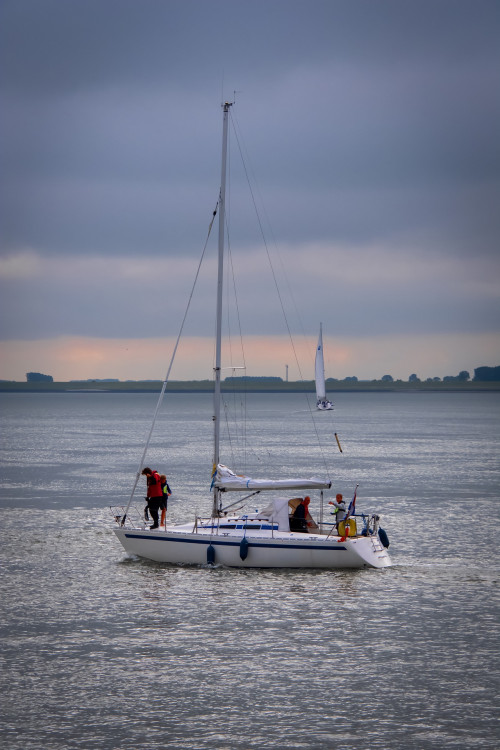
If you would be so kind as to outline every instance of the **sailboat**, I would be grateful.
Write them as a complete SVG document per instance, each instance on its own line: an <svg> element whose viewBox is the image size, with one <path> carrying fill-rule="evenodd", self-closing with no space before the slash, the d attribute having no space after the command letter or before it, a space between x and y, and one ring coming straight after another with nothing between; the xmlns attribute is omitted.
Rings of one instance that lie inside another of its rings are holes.
<svg viewBox="0 0 500 750"><path fill-rule="evenodd" d="M158 562L185 565L219 565L241 568L289 568L304 569L385 568L392 564L387 548L388 540L379 525L379 515L356 514L354 497L343 523L323 523L324 493L331 489L331 481L327 478L290 477L274 479L256 478L239 474L221 463L220 448L221 401L221 335L225 213L225 196L228 131L228 117L232 103L226 101L223 105L222 161L219 204L218 277L217 281L214 383L213 445L214 457L210 488L212 509L209 517L196 517L182 524L165 524L151 529L139 511L135 520L130 506L144 463L146 444L129 502L114 517L116 522L115 533L127 553ZM309 512L310 495L319 498L320 518L319 524ZM256 498L266 498L259 510L255 508ZM252 503L250 512L241 512L245 504ZM230 510L239 505L239 511ZM160 398L165 390L166 378Z"/></svg>
<svg viewBox="0 0 500 750"><path fill-rule="evenodd" d="M315 368L315 373L316 393L317 401L316 405L318 410L332 410L333 406L332 402L326 398L326 390L324 368L323 339L322 341L322 325L320 322L320 329L317 347L316 349Z"/></svg>

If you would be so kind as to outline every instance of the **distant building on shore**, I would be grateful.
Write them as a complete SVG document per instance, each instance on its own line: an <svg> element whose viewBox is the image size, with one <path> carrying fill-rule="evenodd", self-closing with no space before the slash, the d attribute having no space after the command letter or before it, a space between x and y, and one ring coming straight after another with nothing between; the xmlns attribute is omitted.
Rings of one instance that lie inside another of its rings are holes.
<svg viewBox="0 0 500 750"><path fill-rule="evenodd" d="M26 373L27 382L53 382L53 378L52 376L34 372Z"/></svg>

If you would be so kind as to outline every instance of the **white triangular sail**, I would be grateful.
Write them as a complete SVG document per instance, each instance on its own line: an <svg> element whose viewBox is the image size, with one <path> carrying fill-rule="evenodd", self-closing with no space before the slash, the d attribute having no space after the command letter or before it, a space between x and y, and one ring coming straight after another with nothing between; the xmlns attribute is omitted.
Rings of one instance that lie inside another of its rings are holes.
<svg viewBox="0 0 500 750"><path fill-rule="evenodd" d="M322 325L320 322L320 330L316 352L315 367L315 374L316 390L317 402L326 400L326 392L324 368L323 344L322 337Z"/></svg>
<svg viewBox="0 0 500 750"><path fill-rule="evenodd" d="M326 398L326 389L324 369L324 359L322 333L322 325L320 322L320 330L316 352L315 367L315 377L317 401L317 408L320 410L333 410L333 403Z"/></svg>

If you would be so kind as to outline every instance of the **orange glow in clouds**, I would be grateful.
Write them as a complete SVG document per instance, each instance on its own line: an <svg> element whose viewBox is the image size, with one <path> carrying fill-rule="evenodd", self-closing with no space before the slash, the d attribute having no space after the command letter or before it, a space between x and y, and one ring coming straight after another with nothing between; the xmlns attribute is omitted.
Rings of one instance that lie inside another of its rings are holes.
<svg viewBox="0 0 500 750"><path fill-rule="evenodd" d="M115 378L121 380L164 380L175 344L175 339L104 339L80 337L61 337L56 339L33 341L0 341L0 379L25 381L26 373L33 371L51 375L57 381ZM386 374L405 380L414 372L422 379L456 374L465 369L473 376L473 369L482 365L494 365L499 357L491 353L500 351L496 335L458 335L452 336L386 336L348 339L324 337L325 375L339 380L352 375L364 380L379 379ZM223 343L223 378L230 375L275 376L285 378L287 364L289 380L313 380L316 336L294 340L294 349L285 337L251 337L245 340L244 357L237 341ZM204 380L213 378L214 347L211 339L191 337L181 341L170 376L170 380ZM241 367L245 364L247 369L231 371L231 367ZM300 371L296 361L295 353L300 363ZM464 360L463 351L469 359Z"/></svg>

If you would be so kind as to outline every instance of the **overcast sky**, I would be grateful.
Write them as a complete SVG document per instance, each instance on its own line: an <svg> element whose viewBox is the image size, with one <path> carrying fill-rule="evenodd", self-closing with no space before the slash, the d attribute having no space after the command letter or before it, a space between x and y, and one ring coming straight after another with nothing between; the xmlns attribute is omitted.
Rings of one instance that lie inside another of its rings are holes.
<svg viewBox="0 0 500 750"><path fill-rule="evenodd" d="M323 322L327 377L440 376L500 363L499 183L500 165L500 2L481 0L2 0L0 7L1 183L0 206L0 378L24 380L26 371L42 371L61 381L73 378L164 378L219 191L222 100L237 98L232 110L230 224L242 328L251 337L245 359L249 375L284 375L287 362L292 380L300 375L287 350L287 333L271 282L265 281L266 253L242 169L236 166L240 139L271 253L286 272L285 306L293 301L290 325L298 336L303 378L313 377L313 354L319 326ZM198 379L211 377L212 353L205 339L213 334L215 243L211 243L204 276L186 326L187 339L172 376Z"/></svg>

